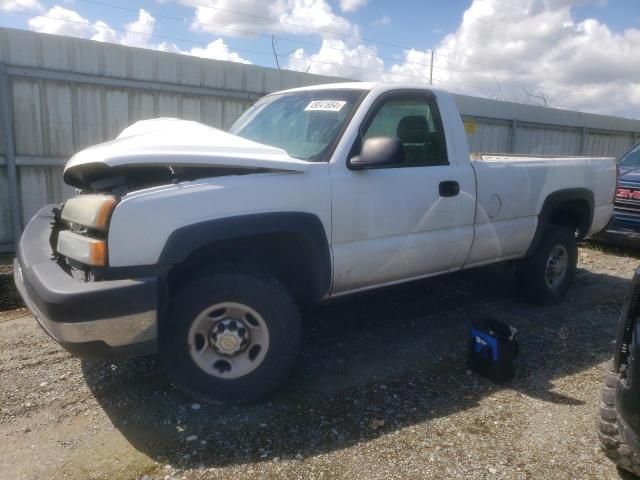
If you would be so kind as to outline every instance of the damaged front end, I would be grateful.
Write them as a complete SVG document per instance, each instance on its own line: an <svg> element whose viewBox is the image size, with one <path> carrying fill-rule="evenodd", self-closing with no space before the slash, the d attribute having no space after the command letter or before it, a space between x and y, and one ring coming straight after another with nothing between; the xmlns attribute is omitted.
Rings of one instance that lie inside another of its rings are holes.
<svg viewBox="0 0 640 480"><path fill-rule="evenodd" d="M111 217L118 204L134 192L221 176L241 176L274 172L303 172L309 163L292 158L282 149L258 143L197 122L168 118L162 118L138 122L124 130L116 139L82 150L72 157L65 167L63 178L66 183L77 188L78 195L53 209L53 224L49 241L54 256L71 275L84 281L103 278L109 264L108 242Z"/></svg>

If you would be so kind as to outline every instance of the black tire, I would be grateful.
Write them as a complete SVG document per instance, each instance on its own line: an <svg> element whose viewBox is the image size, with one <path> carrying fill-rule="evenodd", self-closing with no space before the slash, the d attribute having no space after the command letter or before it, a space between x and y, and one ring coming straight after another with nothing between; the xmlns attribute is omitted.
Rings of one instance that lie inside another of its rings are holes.
<svg viewBox="0 0 640 480"><path fill-rule="evenodd" d="M616 386L618 379L618 374L610 369L605 377L600 407L600 418L598 424L598 437L602 448L605 454L620 468L636 476L640 476L640 457L629 446L622 437L618 425L615 403Z"/></svg>
<svg viewBox="0 0 640 480"><path fill-rule="evenodd" d="M169 314L160 330L160 359L174 385L190 396L205 402L244 403L256 401L273 392L286 381L296 360L301 342L301 322L297 307L287 289L272 277L259 273L230 269L222 272L205 274L195 278L175 293L170 303ZM238 378L219 378L200 368L191 357L188 336L191 325L198 315L210 306L224 302L237 302L248 306L260 314L268 329L269 345L263 360L254 370Z"/></svg>
<svg viewBox="0 0 640 480"><path fill-rule="evenodd" d="M553 305L561 302L569 287L574 277L577 264L577 244L575 234L567 228L554 225L548 225L537 248L533 254L520 262L518 273L520 286L522 293L528 301L542 305ZM548 260L557 246L563 246L567 262L563 276L551 287L547 282L547 276Z"/></svg>

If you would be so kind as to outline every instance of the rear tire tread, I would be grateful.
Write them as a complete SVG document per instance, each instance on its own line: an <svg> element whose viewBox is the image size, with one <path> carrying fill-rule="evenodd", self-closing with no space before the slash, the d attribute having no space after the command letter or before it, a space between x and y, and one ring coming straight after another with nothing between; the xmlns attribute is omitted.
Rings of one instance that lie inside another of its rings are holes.
<svg viewBox="0 0 640 480"><path fill-rule="evenodd" d="M562 300L572 281L575 273L577 262L577 242L574 232L564 227L552 224L546 226L541 240L533 254L520 261L518 268L518 277L521 291L526 300L532 303L542 305L556 305ZM560 244L565 247L569 256L566 274L562 283L554 289L550 289L545 282L545 274L549 253L553 247Z"/></svg>
<svg viewBox="0 0 640 480"><path fill-rule="evenodd" d="M615 404L615 392L618 376L614 371L610 370L605 377L600 407L600 420L598 423L598 437L600 441L601 447L607 457L622 469L640 477L640 456L632 451L628 444L624 440L619 429Z"/></svg>

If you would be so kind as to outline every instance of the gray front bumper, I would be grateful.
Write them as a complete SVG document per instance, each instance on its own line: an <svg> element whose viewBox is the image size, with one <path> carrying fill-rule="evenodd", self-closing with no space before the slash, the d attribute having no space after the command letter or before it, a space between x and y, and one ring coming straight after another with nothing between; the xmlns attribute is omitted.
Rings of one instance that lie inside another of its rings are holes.
<svg viewBox="0 0 640 480"><path fill-rule="evenodd" d="M81 356L107 358L129 357L151 353L157 349L157 335L158 278L148 278L91 282L81 282L68 275L53 257L48 241L51 230L51 207L45 207L30 221L23 234L19 247L18 257L14 262L14 278L16 286L25 303L45 331L54 339L70 351Z"/></svg>

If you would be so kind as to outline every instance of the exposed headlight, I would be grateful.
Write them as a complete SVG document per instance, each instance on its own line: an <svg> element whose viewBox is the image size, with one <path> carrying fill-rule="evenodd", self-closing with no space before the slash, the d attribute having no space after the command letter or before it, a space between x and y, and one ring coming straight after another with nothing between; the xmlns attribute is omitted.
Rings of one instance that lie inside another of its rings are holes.
<svg viewBox="0 0 640 480"><path fill-rule="evenodd" d="M66 230L60 232L58 238L57 249L58 253L87 265L96 266L107 266L107 254L106 241L87 237Z"/></svg>
<svg viewBox="0 0 640 480"><path fill-rule="evenodd" d="M92 194L88 195L80 195L69 200L65 204L60 217L65 221L100 231L106 231L107 229L111 214L116 206L117 200L113 195Z"/></svg>

